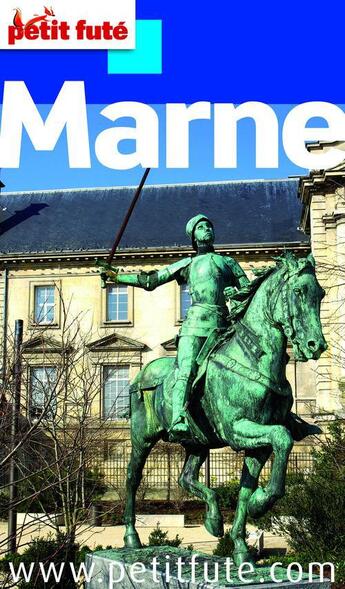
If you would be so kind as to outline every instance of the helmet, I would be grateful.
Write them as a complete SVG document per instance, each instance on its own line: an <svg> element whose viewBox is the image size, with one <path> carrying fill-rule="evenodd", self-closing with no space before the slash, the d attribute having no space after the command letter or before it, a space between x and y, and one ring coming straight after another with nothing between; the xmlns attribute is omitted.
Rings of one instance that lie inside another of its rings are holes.
<svg viewBox="0 0 345 589"><path fill-rule="evenodd" d="M200 221L204 220L208 221L211 225L213 228L213 224L207 216L202 214L198 214L192 218L187 222L186 229L186 233L188 237L192 240L192 242L194 249L196 249L196 245L194 239L194 232L197 225Z"/></svg>

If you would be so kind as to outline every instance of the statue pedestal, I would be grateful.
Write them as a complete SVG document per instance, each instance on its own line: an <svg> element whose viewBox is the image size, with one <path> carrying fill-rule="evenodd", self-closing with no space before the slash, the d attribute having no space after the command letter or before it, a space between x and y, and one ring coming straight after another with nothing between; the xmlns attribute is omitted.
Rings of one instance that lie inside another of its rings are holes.
<svg viewBox="0 0 345 589"><path fill-rule="evenodd" d="M304 573L302 579L297 571L289 571L279 566L274 567L274 580L271 567L257 566L253 571L247 563L238 569L230 558L223 558L212 556L183 549L162 546L160 547L150 547L137 550L129 549L118 549L98 551L87 555L86 564L89 579L86 583L86 589L180 589L184 587L188 589L204 589L208 587L219 589L249 585L251 589L272 589L276 587L281 587L301 589L330 589L331 584L329 580L320 581L317 577Z"/></svg>

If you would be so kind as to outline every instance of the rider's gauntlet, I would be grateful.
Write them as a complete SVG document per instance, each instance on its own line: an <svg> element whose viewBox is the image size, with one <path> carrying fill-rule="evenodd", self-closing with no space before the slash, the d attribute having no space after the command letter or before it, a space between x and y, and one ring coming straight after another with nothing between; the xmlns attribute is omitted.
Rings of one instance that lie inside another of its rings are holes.
<svg viewBox="0 0 345 589"><path fill-rule="evenodd" d="M138 280L139 286L140 286L146 290L150 291L155 289L158 285L158 273L157 271L153 271L147 272L142 271L138 276Z"/></svg>

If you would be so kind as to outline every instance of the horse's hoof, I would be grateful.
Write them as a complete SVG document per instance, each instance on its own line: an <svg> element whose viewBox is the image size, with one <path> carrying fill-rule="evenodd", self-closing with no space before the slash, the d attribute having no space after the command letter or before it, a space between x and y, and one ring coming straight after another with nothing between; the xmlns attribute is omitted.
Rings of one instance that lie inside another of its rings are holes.
<svg viewBox="0 0 345 589"><path fill-rule="evenodd" d="M224 527L223 518L221 517L216 518L208 517L206 515L205 519L204 524L207 531L212 535L216 537L222 537L224 534Z"/></svg>
<svg viewBox="0 0 345 589"><path fill-rule="evenodd" d="M138 533L136 531L125 534L124 539L125 547L128 548L134 549L138 549L142 548L142 546Z"/></svg>
<svg viewBox="0 0 345 589"><path fill-rule="evenodd" d="M243 563L249 563L253 565L254 561L252 556L249 551L250 550L246 550L244 551L234 551L233 554L233 560L236 567L240 567Z"/></svg>

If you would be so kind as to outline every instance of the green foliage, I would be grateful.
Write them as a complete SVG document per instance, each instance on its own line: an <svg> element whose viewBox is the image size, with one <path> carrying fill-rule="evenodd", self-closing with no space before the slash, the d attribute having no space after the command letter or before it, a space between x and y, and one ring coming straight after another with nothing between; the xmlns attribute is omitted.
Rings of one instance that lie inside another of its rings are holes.
<svg viewBox="0 0 345 589"><path fill-rule="evenodd" d="M224 557L232 556L232 553L234 549L234 544L232 539L230 535L230 531L229 531L225 533L223 537L219 539L218 543L214 551L213 550L213 555L217 556Z"/></svg>
<svg viewBox="0 0 345 589"><path fill-rule="evenodd" d="M236 508L238 496L240 488L240 484L238 480L231 480L216 488L215 490L218 497L220 506L222 509L226 509L235 510Z"/></svg>
<svg viewBox="0 0 345 589"><path fill-rule="evenodd" d="M316 558L310 559L310 554L303 552L299 553L295 553L282 555L278 557L275 555L263 560L261 564L265 566L270 566L274 564L278 561L280 562L283 568L287 568L291 563L299 563L305 572L309 572L309 568L311 563L321 562ZM336 583L331 587L343 589L345 576L345 561L335 559L328 561L334 565ZM325 567L323 572L326 577L330 578L331 572L329 567ZM312 569L313 574L317 576L320 573L318 568L315 563Z"/></svg>
<svg viewBox="0 0 345 589"><path fill-rule="evenodd" d="M101 544L92 549L86 545L80 548L78 544L69 541L69 538L60 533L56 539L51 536L45 539L34 539L21 555L17 553L8 555L0 560L0 571L5 577L9 570L9 564L11 561L16 572L22 562L28 572L32 563L36 563L34 569L30 582L26 582L22 580L18 582L17 589L47 589L47 584L45 584L39 570L40 561L48 571L49 563L53 562L58 572L61 563L74 563L76 570L85 562L86 556L89 553L101 550L110 550L113 546L107 546L104 548ZM48 586L54 589L75 589L76 585L71 574L70 567L65 566L63 575L60 582Z"/></svg>
<svg viewBox="0 0 345 589"><path fill-rule="evenodd" d="M88 554L97 550L99 550L104 549L98 545L95 549L91 549L89 546L85 545L81 547L76 556L76 565L80 567L80 564L85 562L86 556Z"/></svg>
<svg viewBox="0 0 345 589"><path fill-rule="evenodd" d="M172 539L168 539L168 531L163 531L160 527L158 523L156 527L150 534L149 537L149 546L168 546L179 547L181 544L183 539L180 538L178 534Z"/></svg>
<svg viewBox="0 0 345 589"><path fill-rule="evenodd" d="M22 554L17 553L8 555L0 561L0 571L6 575L9 571L9 563L12 562L16 571L22 562L28 572L32 563L35 563L30 582L25 582L22 578L17 585L19 589L47 589L47 585L42 578L39 567L40 562L47 568L50 562L54 563L58 571L61 563L76 562L79 545L70 542L68 538L60 534L57 538L50 537L46 539L41 538L32 540L29 546L24 550ZM60 582L54 585L55 589L74 589L75 585L69 566L65 566Z"/></svg>
<svg viewBox="0 0 345 589"><path fill-rule="evenodd" d="M301 493L301 488L303 488L304 482L308 475L308 473L299 472L295 473L289 473L286 477L286 486L285 497L277 502L270 511L258 520L256 519L248 518L248 521L264 530L275 530L279 524L281 517L289 516L293 516L293 498Z"/></svg>
<svg viewBox="0 0 345 589"><path fill-rule="evenodd" d="M345 581L345 435L345 423L340 421L334 421L329 427L329 437L314 453L314 463L313 472L289 482L285 496L273 511L266 521L259 520L259 525L268 527L274 525L279 532L289 537L289 544L296 560L300 559L301 564L315 561L322 562L333 562L336 567L336 578L338 582ZM283 513L290 517L281 517Z"/></svg>
<svg viewBox="0 0 345 589"><path fill-rule="evenodd" d="M213 550L213 555L221 557L231 557L233 553L234 549L234 544L232 539L230 535L230 530L224 534L223 538L220 538L214 551ZM249 551L253 559L257 559L257 551L254 547L249 547Z"/></svg>
<svg viewBox="0 0 345 589"><path fill-rule="evenodd" d="M113 546L108 545L105 547L101 546L103 545L98 545L94 548L92 550L89 546L85 545L81 547L77 553L76 558L76 565L77 567L81 565L83 563L85 563L86 557L87 554L103 550L109 550L113 549Z"/></svg>

